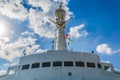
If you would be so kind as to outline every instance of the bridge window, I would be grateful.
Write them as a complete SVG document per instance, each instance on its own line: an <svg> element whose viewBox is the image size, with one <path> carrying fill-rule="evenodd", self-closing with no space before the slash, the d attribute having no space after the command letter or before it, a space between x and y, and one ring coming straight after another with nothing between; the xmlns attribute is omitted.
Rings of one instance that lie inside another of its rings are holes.
<svg viewBox="0 0 120 80"><path fill-rule="evenodd" d="M87 62L87 67L95 68L95 63L89 62Z"/></svg>
<svg viewBox="0 0 120 80"><path fill-rule="evenodd" d="M65 61L64 64L64 66L73 66L73 62L71 61Z"/></svg>
<svg viewBox="0 0 120 80"><path fill-rule="evenodd" d="M27 64L22 66L22 70L30 69L29 68L29 66L31 65Z"/></svg>
<svg viewBox="0 0 120 80"><path fill-rule="evenodd" d="M84 65L85 67L84 62L78 61L75 63L77 67L84 67Z"/></svg>
<svg viewBox="0 0 120 80"><path fill-rule="evenodd" d="M14 69L12 70L11 70L7 73L10 75L15 74L16 70Z"/></svg>
<svg viewBox="0 0 120 80"><path fill-rule="evenodd" d="M97 64L98 68L102 69L101 68L101 64L99 63Z"/></svg>
<svg viewBox="0 0 120 80"><path fill-rule="evenodd" d="M112 71L110 66L104 66L104 69L109 72L113 72Z"/></svg>
<svg viewBox="0 0 120 80"><path fill-rule="evenodd" d="M33 63L31 68L39 68L40 67L40 63Z"/></svg>
<svg viewBox="0 0 120 80"><path fill-rule="evenodd" d="M50 62L43 62L42 65L42 67L50 67Z"/></svg>
<svg viewBox="0 0 120 80"><path fill-rule="evenodd" d="M59 62L53 62L53 66L56 67L62 66L62 62L57 61Z"/></svg>

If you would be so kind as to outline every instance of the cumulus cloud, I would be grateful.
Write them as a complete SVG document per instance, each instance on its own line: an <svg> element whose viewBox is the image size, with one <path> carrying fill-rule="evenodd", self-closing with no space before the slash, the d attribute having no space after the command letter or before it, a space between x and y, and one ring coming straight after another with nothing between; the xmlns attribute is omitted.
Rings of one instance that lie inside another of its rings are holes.
<svg viewBox="0 0 120 80"><path fill-rule="evenodd" d="M30 11L31 14L29 16L30 23L30 27L34 30L34 32L40 35L41 36L51 38L53 37L55 28L57 28L52 24L50 24L50 22L48 20L49 17L45 16L45 14L41 12L37 11L34 11L32 8Z"/></svg>
<svg viewBox="0 0 120 80"><path fill-rule="evenodd" d="M106 54L111 55L112 54L112 50L109 46L108 44L100 44L102 45L98 45L96 49L96 51L102 54Z"/></svg>
<svg viewBox="0 0 120 80"><path fill-rule="evenodd" d="M12 32L10 32L10 27L8 26L11 26L11 22L9 22L6 18L1 15L0 16L0 37L3 37L8 35Z"/></svg>
<svg viewBox="0 0 120 80"><path fill-rule="evenodd" d="M0 0L0 19L2 15L3 16L4 16L11 19L13 22L10 23L13 23L14 21L18 21L23 22L27 20L28 20L28 24L27 25L29 29L33 29L31 30L35 32L31 32L27 31L21 33L21 35L26 37L27 38L21 38L17 37L16 41L13 40L11 41L10 42L11 38L10 39L6 37L0 37L0 58L3 58L9 61L13 61L16 58L21 56L25 53L27 54L38 53L44 50L40 49L40 45L37 45L36 43L36 39L31 37L28 37L26 35L30 36L35 34L39 34L41 36L49 38L53 38L54 36L54 30L56 29L55 25L48 20L48 18L56 19L55 18L55 13L54 13L59 4L59 2L63 2L64 3L63 6L67 13L66 19L70 18L70 16L74 13L70 12L70 11L68 7L67 7L69 0L30 0L26 1L26 5L30 5L32 7L28 9L25 5L24 7L22 0ZM17 25L14 24L16 28L16 29L12 30L11 31L12 34L16 34L15 33L17 29ZM9 29L12 26L14 25L9 25ZM24 27L20 29L22 29L25 27L23 26L20 27ZM37 8L32 8L35 7ZM2 18L1 21L3 20Z"/></svg>
<svg viewBox="0 0 120 80"><path fill-rule="evenodd" d="M52 4L53 3L49 0L28 0L29 4L30 4L37 7L41 7L44 12L48 12L49 11Z"/></svg>
<svg viewBox="0 0 120 80"><path fill-rule="evenodd" d="M39 48L41 47L35 43L36 39L31 37L27 37L29 38L18 38L20 39L14 42L8 43L1 47L0 50L0 54L1 52L0 57L9 61L13 61L14 59L23 55L26 54L26 55L35 53L39 51L41 51L43 50Z"/></svg>
<svg viewBox="0 0 120 80"><path fill-rule="evenodd" d="M120 51L120 49L116 50L114 50L111 48L110 48L108 44L101 44L97 46L96 49L97 52L103 54L111 55L112 54L119 53Z"/></svg>
<svg viewBox="0 0 120 80"><path fill-rule="evenodd" d="M4 0L0 1L0 13L11 18L16 19L22 20L26 19L28 15L27 16L28 13L26 9L25 9L21 3L22 0Z"/></svg>
<svg viewBox="0 0 120 80"><path fill-rule="evenodd" d="M35 34L33 32L25 31L26 32L22 32L21 35L25 36L28 35L26 36L31 36Z"/></svg>
<svg viewBox="0 0 120 80"><path fill-rule="evenodd" d="M10 39L6 37L0 37L0 48L6 44L6 43L10 41Z"/></svg>
<svg viewBox="0 0 120 80"><path fill-rule="evenodd" d="M51 38L53 37L55 28L56 28L54 24L53 24L47 19L50 18L55 19L54 10L55 12L56 8L59 4L59 2L63 2L64 3L64 7L67 13L66 19L67 17L67 19L70 18L70 15L74 14L68 10L70 9L67 7L67 5L69 1L70 0L29 0L25 2L27 6L28 5L31 5L31 7L28 11L27 7L26 7L21 3L23 3L22 0L6 0L4 1L0 1L0 14L4 15L11 18L12 19L16 19L24 21L24 20L28 19L30 24L28 26L33 29L35 33L39 34L39 35L44 37ZM40 10L37 9L40 8ZM37 8L32 8L35 7Z"/></svg>
<svg viewBox="0 0 120 80"><path fill-rule="evenodd" d="M89 33L85 30L81 30L86 26L84 24L80 24L80 25L73 27L70 28L70 32L69 32L71 36L72 37L77 38L85 36L89 35L87 34Z"/></svg>

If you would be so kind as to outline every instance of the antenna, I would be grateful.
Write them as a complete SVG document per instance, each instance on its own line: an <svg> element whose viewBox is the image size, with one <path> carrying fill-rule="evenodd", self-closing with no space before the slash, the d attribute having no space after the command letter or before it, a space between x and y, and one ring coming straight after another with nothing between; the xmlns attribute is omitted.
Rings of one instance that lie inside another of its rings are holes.
<svg viewBox="0 0 120 80"><path fill-rule="evenodd" d="M26 50L24 48L23 52L23 56L27 55L26 54Z"/></svg>
<svg viewBox="0 0 120 80"><path fill-rule="evenodd" d="M62 8L63 2L61 2L58 9L57 8L55 12L56 20L49 19L50 21L56 25L57 29L56 28L57 33L56 40L56 50L67 50L66 39L65 35L65 31L63 30L65 30L65 26L66 24L71 18L67 20L65 20L66 16L66 11ZM53 46L52 45L52 47L53 47Z"/></svg>
<svg viewBox="0 0 120 80"><path fill-rule="evenodd" d="M63 2L60 2L60 4L59 8L62 9Z"/></svg>
<svg viewBox="0 0 120 80"><path fill-rule="evenodd" d="M52 50L54 50L54 44L55 42L53 38L52 43Z"/></svg>

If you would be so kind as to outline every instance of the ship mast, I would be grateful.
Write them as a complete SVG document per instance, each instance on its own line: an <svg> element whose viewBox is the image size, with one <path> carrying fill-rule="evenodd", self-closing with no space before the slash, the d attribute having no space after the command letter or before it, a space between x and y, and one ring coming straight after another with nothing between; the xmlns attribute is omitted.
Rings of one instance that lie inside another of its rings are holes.
<svg viewBox="0 0 120 80"><path fill-rule="evenodd" d="M62 4L64 3L61 2L58 9L55 11L56 20L54 21L50 19L50 21L54 23L55 24L57 28L57 32L56 43L56 50L67 50L66 42L65 31L65 25L68 20L66 21L65 19L66 15L66 11L62 8Z"/></svg>

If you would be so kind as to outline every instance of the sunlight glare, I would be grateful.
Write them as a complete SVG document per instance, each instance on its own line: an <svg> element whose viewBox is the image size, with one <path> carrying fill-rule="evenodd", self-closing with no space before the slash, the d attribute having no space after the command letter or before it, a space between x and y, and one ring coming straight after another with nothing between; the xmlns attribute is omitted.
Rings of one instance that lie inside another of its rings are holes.
<svg viewBox="0 0 120 80"><path fill-rule="evenodd" d="M5 25L4 24L0 22L0 35L4 35L6 31Z"/></svg>

